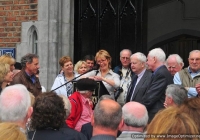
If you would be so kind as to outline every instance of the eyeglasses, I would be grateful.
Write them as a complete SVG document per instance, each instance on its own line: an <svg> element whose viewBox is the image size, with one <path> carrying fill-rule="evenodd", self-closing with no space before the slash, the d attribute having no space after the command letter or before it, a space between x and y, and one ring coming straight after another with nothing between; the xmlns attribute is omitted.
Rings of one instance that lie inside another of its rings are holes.
<svg viewBox="0 0 200 140"><path fill-rule="evenodd" d="M97 62L98 64L102 63L106 61L106 59L102 60L98 60Z"/></svg>
<svg viewBox="0 0 200 140"><path fill-rule="evenodd" d="M121 57L122 60L130 60L130 58L128 57Z"/></svg>

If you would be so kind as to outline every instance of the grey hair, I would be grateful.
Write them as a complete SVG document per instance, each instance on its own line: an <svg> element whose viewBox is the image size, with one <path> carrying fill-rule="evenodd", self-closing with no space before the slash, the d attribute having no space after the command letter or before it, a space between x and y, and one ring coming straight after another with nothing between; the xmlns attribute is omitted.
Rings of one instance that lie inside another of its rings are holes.
<svg viewBox="0 0 200 140"><path fill-rule="evenodd" d="M166 61L167 66L168 65L168 61L171 57L175 57L178 64L182 66L183 68L184 64L183 59L177 54L173 54L169 55Z"/></svg>
<svg viewBox="0 0 200 140"><path fill-rule="evenodd" d="M148 118L148 113L145 106L144 109L145 107L144 114L141 118L137 118L134 114L131 114L129 109L124 107L122 107L122 114L124 122L127 126L138 127L145 127L147 125L149 117Z"/></svg>
<svg viewBox="0 0 200 140"><path fill-rule="evenodd" d="M0 120L3 122L10 122L23 121L27 115L28 109L31 105L31 100L30 95L27 89L24 85L18 84L17 84L5 88L2 92L0 98Z"/></svg>
<svg viewBox="0 0 200 140"><path fill-rule="evenodd" d="M164 63L166 58L166 55L164 51L160 48L154 48L156 49L152 49L151 52L150 50L148 55L151 57L156 57L158 60L159 61Z"/></svg>
<svg viewBox="0 0 200 140"><path fill-rule="evenodd" d="M188 96L187 95L187 91L183 86L175 84L171 84L167 86L166 91L166 96L171 97L176 105L181 105Z"/></svg>
<svg viewBox="0 0 200 140"><path fill-rule="evenodd" d="M102 101L100 101L100 103L99 101L95 107L94 111L94 115L95 125L104 127L108 128L112 130L117 130L120 122L122 118L122 110L120 104L119 107L116 109L114 109L111 111L110 112L106 111L105 107L102 107L101 104Z"/></svg>
<svg viewBox="0 0 200 140"><path fill-rule="evenodd" d="M26 66L27 61L28 63L32 63L33 62L33 58L39 58L39 56L35 54L29 54L31 53L27 54L21 58L21 65L24 69Z"/></svg>
<svg viewBox="0 0 200 140"><path fill-rule="evenodd" d="M137 52L133 54L132 53L131 58L134 56L136 56L138 60L144 63L146 63L147 59L145 55L144 54L140 52Z"/></svg>
<svg viewBox="0 0 200 140"><path fill-rule="evenodd" d="M132 51L128 49L123 49L122 51L121 49L120 56L121 56L123 51L127 51L131 54L129 55L132 55Z"/></svg>
<svg viewBox="0 0 200 140"><path fill-rule="evenodd" d="M113 97L109 95L103 95L99 98L98 102L102 101L100 100L108 99L115 100L114 97Z"/></svg>
<svg viewBox="0 0 200 140"><path fill-rule="evenodd" d="M68 98L65 96L61 94L59 95L63 100L66 111L66 117L68 117L71 112L71 104Z"/></svg>
<svg viewBox="0 0 200 140"><path fill-rule="evenodd" d="M200 53L200 50L192 50L189 54L189 58L191 54L194 53Z"/></svg>

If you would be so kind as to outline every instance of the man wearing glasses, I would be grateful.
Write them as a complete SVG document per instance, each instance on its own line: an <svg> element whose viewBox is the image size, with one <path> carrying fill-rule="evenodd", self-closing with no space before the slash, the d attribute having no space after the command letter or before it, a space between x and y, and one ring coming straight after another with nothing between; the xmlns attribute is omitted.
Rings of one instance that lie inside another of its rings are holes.
<svg viewBox="0 0 200 140"><path fill-rule="evenodd" d="M183 68L184 64L182 58L177 54L173 54L169 55L166 61L166 66L168 70L171 74L173 77L177 71L178 72Z"/></svg>
<svg viewBox="0 0 200 140"><path fill-rule="evenodd" d="M120 77L120 86L123 90L123 91L119 96L117 100L118 103L123 106L125 102L125 95L126 97L125 93L128 92L125 90L127 90L129 85L131 81L132 72L130 66L130 57L132 54L131 50L127 49L123 49L120 53L120 58L121 64L115 67L113 71L119 75Z"/></svg>
<svg viewBox="0 0 200 140"><path fill-rule="evenodd" d="M174 84L176 84L183 85L187 91L188 96L189 98L193 97L197 97L198 95L198 90L195 89L199 87L195 87L199 85L198 83L200 83L200 51L198 50L194 50L190 52L189 55L188 62L189 60L189 66L186 68L178 72L174 75Z"/></svg>

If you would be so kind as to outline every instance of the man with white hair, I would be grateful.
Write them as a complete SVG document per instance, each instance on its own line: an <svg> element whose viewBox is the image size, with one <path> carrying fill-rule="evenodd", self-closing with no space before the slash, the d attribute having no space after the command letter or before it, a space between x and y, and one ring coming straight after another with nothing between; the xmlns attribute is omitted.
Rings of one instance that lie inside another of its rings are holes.
<svg viewBox="0 0 200 140"><path fill-rule="evenodd" d="M147 59L147 64L149 69L153 71L152 77L151 78L151 82L150 82L145 94L143 97L142 104L144 104L146 107L148 111L149 118L149 122L152 120L155 115L160 109L164 108L163 104L165 100L165 92L167 85L172 84L173 84L173 79L170 73L164 64L165 62L166 56L164 52L161 48L155 48L149 52Z"/></svg>
<svg viewBox="0 0 200 140"><path fill-rule="evenodd" d="M148 122L148 113L145 106L137 102L133 102L133 101L125 104L122 108L122 114L123 124L121 129L122 133L121 134L117 139L118 140L127 140L140 139L144 139L144 134L143 136L144 129L146 126Z"/></svg>
<svg viewBox="0 0 200 140"><path fill-rule="evenodd" d="M172 106L180 106L187 98L187 91L183 86L174 84L170 84L172 85L168 85L166 91L166 95L164 105L166 108Z"/></svg>
<svg viewBox="0 0 200 140"><path fill-rule="evenodd" d="M127 95L124 94L127 92L128 85L129 85L131 81L131 77L133 74L130 67L130 57L132 53L131 50L127 49L123 49L120 53L120 60L121 64L115 67L113 71L119 75L120 75L120 86L123 90L118 96L117 101L119 104L123 106L125 103L125 99L123 98Z"/></svg>
<svg viewBox="0 0 200 140"><path fill-rule="evenodd" d="M133 73L134 71L135 75L133 77L132 81L128 89L127 95L126 98L126 102L132 101L141 102L142 102L142 98L147 88L148 87L151 80L152 73L148 70L146 68L146 57L143 53L139 52L137 52L131 56L131 68Z"/></svg>
<svg viewBox="0 0 200 140"><path fill-rule="evenodd" d="M26 129L26 123L28 119L29 119L31 115L33 110L31 106L31 102L30 95L27 89L24 85L18 84L11 86L5 88L2 92L0 98L0 121L3 122L11 122L16 124L24 130Z"/></svg>
<svg viewBox="0 0 200 140"><path fill-rule="evenodd" d="M166 65L168 69L172 76L174 76L176 72L178 72L183 68L184 64L182 58L177 54L172 54L170 55L169 55L166 61Z"/></svg>
<svg viewBox="0 0 200 140"><path fill-rule="evenodd" d="M174 75L174 84L178 84L184 86L187 91L188 91L187 93L189 98L194 97L196 97L200 95L200 93L198 89L199 86L200 88L199 82L200 84L200 50L194 50L190 52L189 55L188 62L189 60L189 66L186 68L185 68Z"/></svg>

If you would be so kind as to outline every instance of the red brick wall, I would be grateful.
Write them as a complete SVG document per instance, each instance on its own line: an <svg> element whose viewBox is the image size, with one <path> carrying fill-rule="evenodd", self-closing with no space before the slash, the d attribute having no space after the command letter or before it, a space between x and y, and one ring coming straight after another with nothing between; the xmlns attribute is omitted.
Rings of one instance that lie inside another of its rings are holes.
<svg viewBox="0 0 200 140"><path fill-rule="evenodd" d="M21 39L20 40L21 34L21 22L32 21L36 21L37 19L38 13L37 8L38 4L38 0L0 0L0 47L15 47L17 42L18 43L19 43Z"/></svg>

